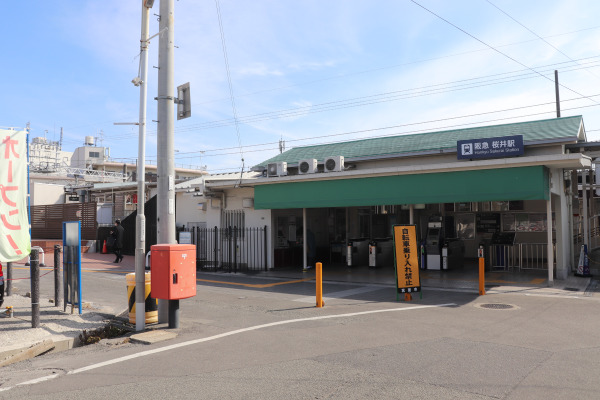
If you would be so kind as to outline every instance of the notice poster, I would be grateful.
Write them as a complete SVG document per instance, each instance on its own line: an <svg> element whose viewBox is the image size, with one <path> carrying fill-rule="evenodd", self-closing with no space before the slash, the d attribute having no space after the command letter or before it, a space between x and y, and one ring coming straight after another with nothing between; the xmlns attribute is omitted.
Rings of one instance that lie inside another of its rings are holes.
<svg viewBox="0 0 600 400"><path fill-rule="evenodd" d="M397 284L397 293L406 293L419 292L421 289L420 283L419 266L419 257L416 234L416 229L415 225L396 225L393 227L394 239L394 248Z"/></svg>

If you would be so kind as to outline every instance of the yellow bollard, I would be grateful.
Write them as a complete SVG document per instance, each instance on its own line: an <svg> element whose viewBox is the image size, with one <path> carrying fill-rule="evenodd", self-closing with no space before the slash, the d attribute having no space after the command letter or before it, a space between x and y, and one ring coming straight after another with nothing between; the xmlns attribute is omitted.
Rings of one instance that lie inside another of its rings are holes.
<svg viewBox="0 0 600 400"><path fill-rule="evenodd" d="M145 272L145 323L157 323L158 321L157 300L151 297L151 272ZM127 291L128 299L129 321L132 325L136 323L135 289L136 285L135 278L135 273L130 273L126 275Z"/></svg>
<svg viewBox="0 0 600 400"><path fill-rule="evenodd" d="M485 280L484 276L485 272L485 267L484 258L480 256L479 261L479 295L485 295Z"/></svg>
<svg viewBox="0 0 600 400"><path fill-rule="evenodd" d="M323 298L322 283L322 263L318 262L320 263L316 263L316 307L320 308L324 306Z"/></svg>

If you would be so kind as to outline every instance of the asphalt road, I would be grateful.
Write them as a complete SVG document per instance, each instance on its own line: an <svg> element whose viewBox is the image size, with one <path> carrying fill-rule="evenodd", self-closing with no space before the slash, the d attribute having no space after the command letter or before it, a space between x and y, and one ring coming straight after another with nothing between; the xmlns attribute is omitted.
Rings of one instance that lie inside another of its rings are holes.
<svg viewBox="0 0 600 400"><path fill-rule="evenodd" d="M181 300L181 326L176 339L151 345L102 343L40 357L0 369L0 399L154 399L158 398L255 399L498 399L598 399L600 391L598 376L600 362L598 297L541 296L518 293L493 294L480 297L473 293L428 290L410 302L396 302L393 287L325 283L326 306L321 309L314 307L314 282L268 280L229 275L201 275L196 298ZM125 291L124 275L115 273L88 272L86 279L90 299L94 301L92 289L111 299ZM505 304L513 307L507 309L483 308L482 304ZM50 380L30 383L37 378Z"/></svg>

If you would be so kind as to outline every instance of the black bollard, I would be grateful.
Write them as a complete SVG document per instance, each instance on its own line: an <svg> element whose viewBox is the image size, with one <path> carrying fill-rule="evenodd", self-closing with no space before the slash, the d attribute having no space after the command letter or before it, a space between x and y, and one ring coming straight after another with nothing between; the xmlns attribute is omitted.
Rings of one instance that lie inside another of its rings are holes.
<svg viewBox="0 0 600 400"><path fill-rule="evenodd" d="M55 306L60 307L62 299L62 286L60 280L60 261L61 245L55 245L54 248L54 292Z"/></svg>
<svg viewBox="0 0 600 400"><path fill-rule="evenodd" d="M31 292L32 318L32 328L38 328L40 325L40 315L39 292L39 249L32 249L30 256Z"/></svg>
<svg viewBox="0 0 600 400"><path fill-rule="evenodd" d="M6 296L11 296L12 294L12 271L13 265L12 267L12 262L8 262L7 265L6 284Z"/></svg>

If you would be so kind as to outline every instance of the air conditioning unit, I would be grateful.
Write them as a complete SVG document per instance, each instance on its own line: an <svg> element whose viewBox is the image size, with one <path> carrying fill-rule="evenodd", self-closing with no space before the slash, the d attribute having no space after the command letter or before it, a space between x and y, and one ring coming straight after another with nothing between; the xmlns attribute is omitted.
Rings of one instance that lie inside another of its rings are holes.
<svg viewBox="0 0 600 400"><path fill-rule="evenodd" d="M343 170L344 168L344 157L342 156L335 156L333 157L329 157L325 159L324 167L324 171L327 172L339 172Z"/></svg>
<svg viewBox="0 0 600 400"><path fill-rule="evenodd" d="M301 174L307 174L316 173L317 171L318 165L318 161L315 159L306 159L304 160L300 160L298 163L298 173Z"/></svg>
<svg viewBox="0 0 600 400"><path fill-rule="evenodd" d="M287 163L285 162L278 162L274 163L269 163L267 169L267 176L271 177L282 176L286 176L287 174Z"/></svg>

